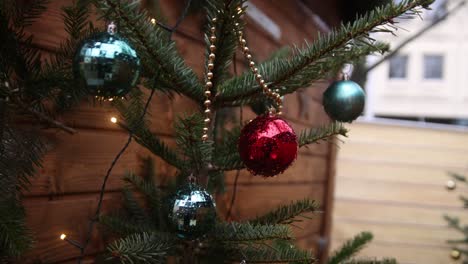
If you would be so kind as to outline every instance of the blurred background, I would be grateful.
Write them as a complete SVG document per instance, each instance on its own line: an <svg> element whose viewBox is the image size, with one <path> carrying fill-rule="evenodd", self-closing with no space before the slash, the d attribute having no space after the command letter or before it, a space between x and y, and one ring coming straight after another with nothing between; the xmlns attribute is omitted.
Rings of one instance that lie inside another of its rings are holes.
<svg viewBox="0 0 468 264"><path fill-rule="evenodd" d="M239 179L236 202L233 208L233 220L248 219L294 199L311 198L322 204L323 214L317 214L312 221L306 221L294 230L300 247L313 248L319 258L325 259L328 253L361 231L372 231L375 239L360 255L371 257L396 257L401 264L438 264L463 263L463 254L468 252L462 247L456 249L448 240L468 241L468 211L459 197L468 190L462 182L454 180L448 173L468 175L468 32L468 10L463 0L437 0L430 11L422 12L421 18L393 20L397 36L373 33L372 38L390 43L392 51L386 57L371 56L354 65L352 79L360 83L367 93L365 114L348 127L350 132L344 143L328 142L301 151L295 164L281 176L265 181L244 171ZM24 201L28 224L34 233L37 242L23 263L74 263L79 252L57 238L64 232L72 238L81 240L86 231L88 220L93 216L100 185L110 162L128 135L108 120L118 113L109 105L94 107L84 102L80 106L60 117L79 132L74 137L63 133L47 132L50 150L44 159L44 167L33 181ZM256 59L265 60L275 51L285 46L303 43L304 39L313 42L319 33L326 34L343 23L352 22L356 17L392 0L294 0L250 0L248 4L246 35ZM285 117L298 131L305 128L322 126L330 122L322 107L322 95L334 77L315 84L313 89L305 89L285 97ZM66 35L60 9L73 1L50 1L44 17L26 31L35 34L34 44L48 56L56 52ZM200 30L203 26L203 15L193 11L174 36L180 53L199 76L203 75L204 40ZM171 100L163 94L157 94L153 100L152 128L167 142L173 142L173 121L179 114L198 110L197 105L178 95ZM128 169L138 168L142 157L147 157L148 151L133 143L115 168L104 203L104 210L115 208L121 202L122 177ZM173 24L184 5L184 1L162 0L134 0L151 11L151 3L159 1L168 24ZM226 176L226 193L218 197L217 204L221 216L226 212L235 184L235 172ZM105 240L97 234L92 239L87 263L105 248ZM159 174L172 176L173 168L157 159ZM450 227L443 215L461 218L458 230ZM238 54L238 66L242 69L242 54ZM254 117L253 112L245 111L245 118Z"/></svg>
<svg viewBox="0 0 468 264"><path fill-rule="evenodd" d="M337 158L335 200L333 212L332 249L357 232L367 230L374 233L376 239L361 254L368 256L394 256L402 263L468 263L462 256L464 249L448 243L448 240L459 240L466 245L468 214L459 195L467 192L466 185L453 179L448 172L464 175L467 171L468 165L468 52L467 7L464 1L450 0L438 0L431 6L432 10L423 12L420 19L394 21L397 28L396 35L376 33L374 38L391 44L391 51L386 57L376 56L368 57L355 67L353 78L365 87L367 95L365 115L350 126L350 135L340 147ZM459 230L450 227L444 218L445 214L460 218Z"/></svg>

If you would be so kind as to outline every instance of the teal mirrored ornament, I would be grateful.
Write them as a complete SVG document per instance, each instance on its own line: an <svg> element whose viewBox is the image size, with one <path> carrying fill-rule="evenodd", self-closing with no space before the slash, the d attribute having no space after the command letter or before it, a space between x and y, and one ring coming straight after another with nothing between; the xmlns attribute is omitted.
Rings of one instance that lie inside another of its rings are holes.
<svg viewBox="0 0 468 264"><path fill-rule="evenodd" d="M214 228L216 220L216 205L212 196L206 191L204 189L193 183L189 183L184 185L177 191L175 195L170 201L169 205L170 207L169 220L174 230L178 235L180 237L186 239L195 239L201 237Z"/></svg>
<svg viewBox="0 0 468 264"><path fill-rule="evenodd" d="M124 97L136 84L140 74L140 61L135 50L130 46L126 40L115 34L115 24L111 23L108 28L108 32L97 33L82 43L75 56L73 67L76 77L83 81L91 94L103 99L110 99L116 97Z"/></svg>
<svg viewBox="0 0 468 264"><path fill-rule="evenodd" d="M331 84L323 94L323 105L326 112L331 119L342 122L351 122L358 118L364 110L365 102L365 94L362 88L356 83L352 81L348 80L340 80L342 81L337 81Z"/></svg>

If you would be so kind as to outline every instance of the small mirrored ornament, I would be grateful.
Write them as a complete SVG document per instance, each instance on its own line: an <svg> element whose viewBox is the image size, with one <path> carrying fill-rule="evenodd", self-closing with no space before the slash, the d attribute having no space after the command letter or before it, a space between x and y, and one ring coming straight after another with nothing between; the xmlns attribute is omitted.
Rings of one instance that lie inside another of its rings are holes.
<svg viewBox="0 0 468 264"><path fill-rule="evenodd" d="M196 239L206 234L214 227L216 219L216 207L215 202L211 195L206 191L204 189L193 183L188 183L180 188L170 202L170 209L169 220L179 237L186 239Z"/></svg>
<svg viewBox="0 0 468 264"><path fill-rule="evenodd" d="M96 34L84 41L75 56L73 65L75 76L84 82L90 93L101 99L110 99L124 97L136 84L140 74L140 61L135 50L131 47L127 41L116 34L116 29L115 24L111 23L108 27L108 31Z"/></svg>
<svg viewBox="0 0 468 264"><path fill-rule="evenodd" d="M351 122L358 118L364 110L365 102L365 94L362 88L356 83L352 81L348 80L340 80L342 81L337 81L331 84L323 94L323 105L326 112L331 119L342 122Z"/></svg>

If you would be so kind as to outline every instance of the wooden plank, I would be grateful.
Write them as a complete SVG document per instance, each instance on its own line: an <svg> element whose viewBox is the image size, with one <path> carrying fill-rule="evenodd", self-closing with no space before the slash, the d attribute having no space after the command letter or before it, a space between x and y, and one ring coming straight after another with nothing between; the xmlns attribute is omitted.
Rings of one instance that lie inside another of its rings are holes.
<svg viewBox="0 0 468 264"><path fill-rule="evenodd" d="M444 149L434 149L430 150L422 147L409 146L405 147L390 144L377 147L376 144L368 143L354 142L351 140L346 142L346 145L342 147L338 159L362 160L364 158L370 162L377 162L390 161L393 163L401 164L420 165L428 164L428 166L435 164L437 168L458 168L465 165L465 159L468 153L465 151L455 151Z"/></svg>
<svg viewBox="0 0 468 264"><path fill-rule="evenodd" d="M387 257L396 258L399 264L418 264L425 263L423 264L459 263L450 259L450 253L451 249L448 247L431 247L408 244L409 243L402 244L388 243L373 241L356 256L364 258L373 258L377 257L380 258ZM345 241L339 240L333 240L333 250L338 249Z"/></svg>
<svg viewBox="0 0 468 264"><path fill-rule="evenodd" d="M336 198L343 199L357 199L373 201L392 202L403 204L409 204L422 206L445 207L458 206L459 203L458 194L453 192L449 192L442 186L439 188L424 186L418 186L387 182L365 181L357 181L354 179L341 178L337 181L336 192Z"/></svg>
<svg viewBox="0 0 468 264"><path fill-rule="evenodd" d="M438 208L428 208L404 205L387 204L368 202L365 201L361 202L347 200L337 199L335 200L334 219L342 219L339 221L354 220L365 220L374 222L383 221L402 225L415 226L421 226L442 228L447 226L447 222L442 218L445 214L463 219L468 219L468 211L462 207L461 202L459 207L442 209Z"/></svg>
<svg viewBox="0 0 468 264"><path fill-rule="evenodd" d="M429 148L463 150L468 152L468 133L464 133L455 131L443 130L424 129L424 128L383 125L378 125L358 123L355 123L349 126L350 130L349 137L350 141L356 140L357 141L377 142L380 144L390 144L410 146L423 146Z"/></svg>
<svg viewBox="0 0 468 264"><path fill-rule="evenodd" d="M52 195L68 193L76 193L97 192L101 186L103 178L114 157L123 146L128 138L127 134L116 131L79 130L75 135L71 135L60 132L56 134L49 134L49 140L51 143L51 149L44 159L44 167L39 171L39 175L34 179L30 191L25 195L31 195L35 196L44 195ZM108 182L106 191L111 191L120 190L122 183L121 179L127 171L133 170L138 171L141 165L142 158L149 156L150 152L133 141L116 165ZM156 157L157 169L160 182L164 184L167 179L175 173L175 169ZM168 138L163 138L172 146L173 142Z"/></svg>
<svg viewBox="0 0 468 264"><path fill-rule="evenodd" d="M368 162L364 160L340 159L337 165L338 177L352 178L358 180L371 180L397 182L411 184L430 185L434 187L442 187L451 178L447 172L464 173L465 169L439 169L422 165L423 166L408 166L404 164L393 164Z"/></svg>
<svg viewBox="0 0 468 264"><path fill-rule="evenodd" d="M448 239L464 239L463 234L448 227L430 227L419 225L410 226L384 222L361 221L355 220L351 221L348 219L335 219L335 223L333 229L334 235L334 239L344 240L355 235L356 230L368 231L374 234L374 241L382 241L396 243L409 243L418 245L437 246L445 246Z"/></svg>

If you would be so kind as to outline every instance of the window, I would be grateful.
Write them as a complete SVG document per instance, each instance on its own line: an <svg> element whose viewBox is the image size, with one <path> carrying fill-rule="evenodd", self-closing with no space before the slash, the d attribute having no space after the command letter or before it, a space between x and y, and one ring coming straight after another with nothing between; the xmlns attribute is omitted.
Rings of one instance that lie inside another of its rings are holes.
<svg viewBox="0 0 468 264"><path fill-rule="evenodd" d="M390 57L389 66L390 64L389 71L389 78L392 79L402 79L407 78L407 72L408 56L406 55L396 55L391 58Z"/></svg>
<svg viewBox="0 0 468 264"><path fill-rule="evenodd" d="M443 71L444 57L441 55L424 55L424 78L427 79L442 79L443 77Z"/></svg>

